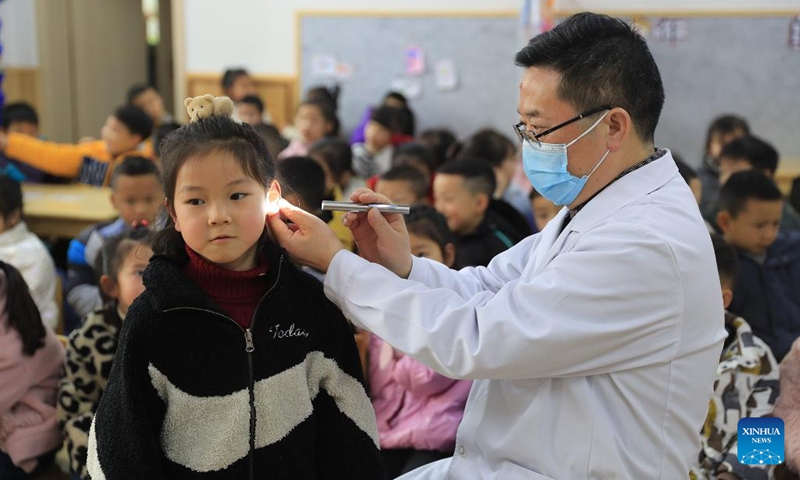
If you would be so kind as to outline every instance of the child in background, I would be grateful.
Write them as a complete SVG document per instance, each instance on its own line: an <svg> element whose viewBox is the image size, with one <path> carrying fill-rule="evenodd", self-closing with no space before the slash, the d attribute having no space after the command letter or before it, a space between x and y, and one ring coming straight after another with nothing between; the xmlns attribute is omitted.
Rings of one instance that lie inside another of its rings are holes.
<svg viewBox="0 0 800 480"><path fill-rule="evenodd" d="M277 164L278 177L281 185L283 198L294 205L327 221L331 220L330 212L321 210L321 204L326 192L326 179L324 170L315 159L307 157L291 157Z"/></svg>
<svg viewBox="0 0 800 480"><path fill-rule="evenodd" d="M2 123L0 127L0 134L16 133L34 138L39 138L39 123L37 111L29 103L19 102L7 104L3 107L0 116ZM20 182L48 183L58 181L56 177L49 176L43 171L9 157L0 152L0 172L7 175Z"/></svg>
<svg viewBox="0 0 800 480"><path fill-rule="evenodd" d="M256 95L248 95L235 102L236 115L241 121L250 125L253 127L264 124L263 120L264 112L264 102Z"/></svg>
<svg viewBox="0 0 800 480"><path fill-rule="evenodd" d="M706 138L702 164L698 173L702 184L702 192L700 209L704 216L708 217L716 207L720 189L718 156L725 144L739 137L751 134L746 119L733 115L723 115L714 119L708 128Z"/></svg>
<svg viewBox="0 0 800 480"><path fill-rule="evenodd" d="M171 132L178 129L181 125L175 122L162 123L153 133L153 153L152 160L158 165L160 165L160 142Z"/></svg>
<svg viewBox="0 0 800 480"><path fill-rule="evenodd" d="M714 394L710 402L710 409L700 437L701 451L696 464L692 467L690 475L691 480L722 479L745 479L766 478L775 465L745 465L738 462L738 421L742 418L751 418L772 416L774 404L780 389L778 364L768 346L754 334L750 326L744 319L726 311L725 324L728 335L721 355L713 388ZM734 295L733 288L737 274L737 258L735 250L718 236L713 235L712 239L719 273L724 309L729 306Z"/></svg>
<svg viewBox="0 0 800 480"><path fill-rule="evenodd" d="M532 189L529 195L532 219L537 231L540 232L544 229L548 222L556 216L562 207L556 205L544 197L536 190Z"/></svg>
<svg viewBox="0 0 800 480"><path fill-rule="evenodd" d="M166 227L154 235L153 256L143 276L145 290L128 311L109 381L90 428L87 468L91 477L111 480L209 478L383 478L374 413L364 388L360 363L351 329L340 311L325 297L321 284L292 265L280 248L268 239L265 223L266 214L281 198L274 165L262 140L251 127L224 117L211 117L192 123L169 135L162 146L163 173L168 219Z"/></svg>
<svg viewBox="0 0 800 480"><path fill-rule="evenodd" d="M111 202L119 216L115 221L97 223L88 227L70 242L67 255L68 265L66 291L67 301L81 318L103 305L97 283L98 273L94 270L95 260L107 238L120 234L135 224L154 225L156 216L163 206L164 195L158 168L152 161L141 157L128 157L115 169L111 183Z"/></svg>
<svg viewBox="0 0 800 480"><path fill-rule="evenodd" d="M89 480L86 469L86 459L89 431L92 419L107 383L119 339L119 330L133 300L144 291L141 276L153 252L146 240L150 230L139 226L107 240L97 258L97 270L105 304L85 317L80 327L71 333L68 342L64 377L59 384L57 411L60 424L66 437L70 468L73 480Z"/></svg>
<svg viewBox="0 0 800 480"><path fill-rule="evenodd" d="M326 194L326 175L319 162L307 157L291 157L277 164L277 171L282 190L282 197L290 203L322 219L330 224L334 221L333 212L321 210L321 203ZM310 274L324 283L325 274L311 267L301 266L302 270ZM353 242L351 233L350 242Z"/></svg>
<svg viewBox="0 0 800 480"><path fill-rule="evenodd" d="M734 296L729 309L733 313L747 319L756 335L768 344L778 362L786 355L792 343L800 334L800 298L797 293L800 289L800 232L778 232L784 199L772 180L761 173L752 170L733 174L721 189L719 201L720 211L717 216L717 223L726 241L736 249L739 261L739 274L733 290Z"/></svg>
<svg viewBox="0 0 800 480"><path fill-rule="evenodd" d="M378 108L382 106L391 107L407 111L408 120L403 133L413 137L415 128L415 121L413 113L410 108L407 100L405 96L398 92L390 91L384 97ZM359 124L354 130L351 136L350 144L363 143L366 141L366 127L371 118L375 108L369 106L364 113Z"/></svg>
<svg viewBox="0 0 800 480"><path fill-rule="evenodd" d="M285 150L278 155L278 160L294 156L307 156L310 148L313 144L327 137L335 135L335 129L338 124L334 108L328 103L320 101L307 101L301 103L297 111L294 126L297 132L297 138L291 141Z"/></svg>
<svg viewBox="0 0 800 480"><path fill-rule="evenodd" d="M392 159L392 167L408 165L418 170L424 174L430 186L435 172L438 167L432 151L426 146L420 143L410 142L406 142L394 148Z"/></svg>
<svg viewBox="0 0 800 480"><path fill-rule="evenodd" d="M17 133L0 134L0 150L8 156L51 174L76 180L82 183L98 186L107 184L116 165L126 157L132 155L149 156L147 151L137 151L142 143L152 135L153 123L149 116L142 110L130 105L119 108L108 117L101 131L102 140L78 144L60 144L44 141Z"/></svg>
<svg viewBox="0 0 800 480"><path fill-rule="evenodd" d="M434 171L440 167L450 159L450 154L451 148L456 142L456 137L450 130L442 128L436 129L428 129L419 134L417 141L421 144L429 148L434 155L435 163L435 167Z"/></svg>
<svg viewBox="0 0 800 480"><path fill-rule="evenodd" d="M324 162L327 166L331 176L331 184L332 190L338 189L338 192L334 192L330 199L340 200L345 199L349 200L351 194L357 189L365 185L363 178L356 176L352 169L352 150L349 144L344 140L333 138L327 138L318 142L312 146L309 152L309 156L320 162Z"/></svg>
<svg viewBox="0 0 800 480"><path fill-rule="evenodd" d="M366 178L386 172L392 165L393 146L399 144L397 135L401 135L403 119L403 110L386 106L382 106L373 111L370 119L365 128L365 143L357 143L352 145L353 155L353 170L359 175Z"/></svg>
<svg viewBox="0 0 800 480"><path fill-rule="evenodd" d="M774 147L760 138L753 136L744 136L731 141L724 146L718 155L719 175L720 185L723 185L732 174L740 171L751 170L759 171L773 180L779 164L779 154ZM796 231L800 230L800 216L788 202L784 202L781 223L781 230L787 230Z"/></svg>
<svg viewBox="0 0 800 480"><path fill-rule="evenodd" d="M60 448L62 440L56 417L56 391L64 360L64 350L53 331L43 324L37 308L19 271L9 264L0 261L0 477L4 480L21 480L32 478L46 470L52 465L56 450Z"/></svg>
<svg viewBox="0 0 800 480"><path fill-rule="evenodd" d="M60 315L59 309L55 301L56 273L54 262L47 248L37 235L29 231L24 220L22 190L18 182L4 175L0 175L0 260L10 264L20 271L24 278L40 314L41 320L51 328L55 329Z"/></svg>
<svg viewBox="0 0 800 480"><path fill-rule="evenodd" d="M161 125L175 122L173 116L165 110L163 99L158 91L150 85L138 84L130 87L127 94L127 98L128 104L135 106L146 112L153 122L154 129L158 129Z"/></svg>
<svg viewBox="0 0 800 480"><path fill-rule="evenodd" d="M376 187L375 192L387 196L394 203L412 205L428 204L429 183L428 178L421 171L414 167L409 165L401 165L394 167L379 177Z"/></svg>
<svg viewBox="0 0 800 480"><path fill-rule="evenodd" d="M472 158L486 161L491 165L494 171L497 185L494 194L494 198L501 199L513 206L524 218L530 218L531 210L528 194L512 182L517 166L521 163L516 146L508 137L493 129L485 129L477 132L468 138L458 150L455 159Z"/></svg>
<svg viewBox="0 0 800 480"><path fill-rule="evenodd" d="M224 72L221 83L224 95L229 97L232 101L237 102L246 96L258 94L251 77L245 69L239 68L234 69L229 69Z"/></svg>
<svg viewBox="0 0 800 480"><path fill-rule="evenodd" d="M472 159L463 159L447 163L439 169L433 183L435 207L447 220L448 226L458 239L456 244L459 254L459 267L487 265L495 255L506 250L525 237L527 233L521 233L490 206L492 196L496 188L493 169L485 161Z"/></svg>
<svg viewBox="0 0 800 480"><path fill-rule="evenodd" d="M370 391L377 418L383 459L389 478L394 478L420 466L452 455L454 449L457 429L462 417L472 381L454 380L443 376L396 350L373 334L369 335L369 367ZM412 209L406 220L412 254L433 259L450 267L454 266L456 254L453 235L448 229L446 220L430 206L420 206Z"/></svg>

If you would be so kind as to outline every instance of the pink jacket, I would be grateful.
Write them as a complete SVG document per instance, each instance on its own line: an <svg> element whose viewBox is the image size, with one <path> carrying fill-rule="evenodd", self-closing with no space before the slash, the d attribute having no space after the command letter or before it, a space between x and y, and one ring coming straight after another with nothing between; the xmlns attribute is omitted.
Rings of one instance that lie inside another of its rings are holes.
<svg viewBox="0 0 800 480"><path fill-rule="evenodd" d="M64 348L50 328L46 327L47 333L43 345L31 357L23 355L21 339L18 332L9 326L6 308L5 279L0 279L0 350L0 449L9 455L13 463L27 472L33 471L37 464L37 457L58 448L63 441L56 417L56 394L65 356Z"/></svg>
<svg viewBox="0 0 800 480"><path fill-rule="evenodd" d="M381 449L401 449L406 448L452 452L455 445L456 432L463 415L465 405L472 382L449 379L437 373L420 363L396 351L377 336L371 334L369 346L369 368L370 392L377 419Z"/></svg>

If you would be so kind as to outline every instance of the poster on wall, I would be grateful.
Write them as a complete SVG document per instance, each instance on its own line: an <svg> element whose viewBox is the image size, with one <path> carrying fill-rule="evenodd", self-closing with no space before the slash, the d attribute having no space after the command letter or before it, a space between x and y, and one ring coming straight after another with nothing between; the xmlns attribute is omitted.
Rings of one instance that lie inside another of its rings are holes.
<svg viewBox="0 0 800 480"><path fill-rule="evenodd" d="M326 78L332 78L337 76L337 60L333 55L325 54L316 54L311 58L310 71L311 75L315 77Z"/></svg>
<svg viewBox="0 0 800 480"><path fill-rule="evenodd" d="M421 47L417 46L410 46L406 48L404 53L405 57L405 75L423 75L425 72L425 53Z"/></svg>
<svg viewBox="0 0 800 480"><path fill-rule="evenodd" d="M437 89L441 91L455 91L458 85L458 79L455 64L452 59L441 59L435 63L435 76Z"/></svg>

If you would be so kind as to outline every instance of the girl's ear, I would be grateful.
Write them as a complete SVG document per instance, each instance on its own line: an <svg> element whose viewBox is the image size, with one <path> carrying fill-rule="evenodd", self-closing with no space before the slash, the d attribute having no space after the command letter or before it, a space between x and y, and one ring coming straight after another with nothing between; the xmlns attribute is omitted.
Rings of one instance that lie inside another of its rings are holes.
<svg viewBox="0 0 800 480"><path fill-rule="evenodd" d="M271 183L267 192L267 213L277 213L279 200L282 198L282 194L280 184L277 180L273 179Z"/></svg>
<svg viewBox="0 0 800 480"><path fill-rule="evenodd" d="M176 231L180 232L180 228L177 217L176 216L172 207L167 198L165 198L164 202L164 206L165 210L173 221L175 228Z"/></svg>
<svg viewBox="0 0 800 480"><path fill-rule="evenodd" d="M108 297L113 298L118 298L118 288L115 281L108 275L104 274L100 278L100 286L102 290Z"/></svg>
<svg viewBox="0 0 800 480"><path fill-rule="evenodd" d="M444 263L448 268L453 268L455 264L455 255L456 257L455 245L452 243L446 243L444 251Z"/></svg>

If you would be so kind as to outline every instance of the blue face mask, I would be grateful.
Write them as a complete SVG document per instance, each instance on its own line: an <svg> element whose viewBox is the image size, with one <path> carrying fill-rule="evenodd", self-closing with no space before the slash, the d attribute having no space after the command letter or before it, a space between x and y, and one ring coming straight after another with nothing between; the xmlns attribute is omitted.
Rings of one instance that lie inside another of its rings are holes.
<svg viewBox="0 0 800 480"><path fill-rule="evenodd" d="M590 127L575 139L566 144L537 143L530 141L523 141L522 160L525 173L534 188L543 196L557 205L569 205L573 203L584 187L589 178L602 163L610 152L608 149L588 175L577 177L569 173L567 169L568 163L567 148L589 133L601 122L608 112L606 112Z"/></svg>

